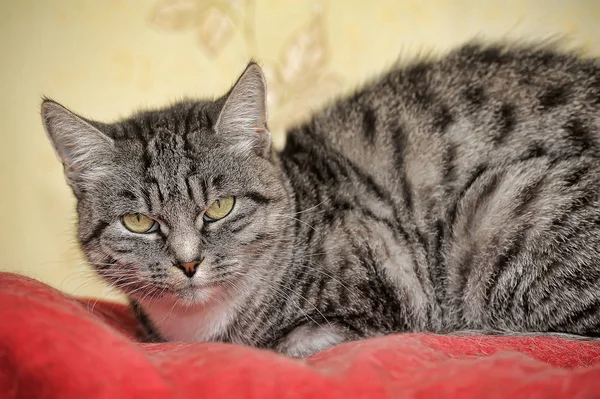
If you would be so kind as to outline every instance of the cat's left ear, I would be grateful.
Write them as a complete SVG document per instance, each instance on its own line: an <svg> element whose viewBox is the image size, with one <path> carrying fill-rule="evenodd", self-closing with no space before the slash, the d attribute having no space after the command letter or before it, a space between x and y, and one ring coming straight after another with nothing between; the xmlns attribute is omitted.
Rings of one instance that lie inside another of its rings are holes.
<svg viewBox="0 0 600 399"><path fill-rule="evenodd" d="M266 82L261 68L252 61L247 67L228 94L215 125L216 132L232 143L232 148L237 152L246 152L254 150L261 156L267 156L271 147L271 137L267 125L267 93Z"/></svg>

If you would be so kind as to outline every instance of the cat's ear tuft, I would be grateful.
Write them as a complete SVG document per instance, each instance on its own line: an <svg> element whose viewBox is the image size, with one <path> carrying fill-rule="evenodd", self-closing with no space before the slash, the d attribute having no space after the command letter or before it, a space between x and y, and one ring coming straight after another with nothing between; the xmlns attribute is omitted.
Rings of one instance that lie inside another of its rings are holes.
<svg viewBox="0 0 600 399"><path fill-rule="evenodd" d="M262 155L266 155L270 151L271 141L270 133L267 126L267 90L265 78L261 69L255 62L250 63L227 95L215 126L216 132L232 143L234 149L240 152L255 151Z"/></svg>
<svg viewBox="0 0 600 399"><path fill-rule="evenodd" d="M114 144L113 140L101 132L90 123L54 101L44 98L41 107L41 113L43 125L58 158L63 164L68 177L73 174L92 174L112 159Z"/></svg>

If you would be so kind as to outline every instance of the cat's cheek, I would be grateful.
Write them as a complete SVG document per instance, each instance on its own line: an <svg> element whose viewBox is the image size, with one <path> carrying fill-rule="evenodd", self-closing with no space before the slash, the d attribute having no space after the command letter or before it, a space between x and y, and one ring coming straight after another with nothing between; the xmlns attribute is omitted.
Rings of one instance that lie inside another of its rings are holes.
<svg viewBox="0 0 600 399"><path fill-rule="evenodd" d="M312 324L306 324L297 328L287 335L281 343L277 346L276 350L286 355L297 358L304 358L344 342L349 339L341 328L329 325L319 326Z"/></svg>

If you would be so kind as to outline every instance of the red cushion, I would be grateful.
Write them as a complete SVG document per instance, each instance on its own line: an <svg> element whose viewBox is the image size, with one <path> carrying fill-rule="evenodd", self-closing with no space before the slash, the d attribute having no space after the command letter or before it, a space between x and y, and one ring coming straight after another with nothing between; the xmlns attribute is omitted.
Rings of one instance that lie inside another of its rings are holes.
<svg viewBox="0 0 600 399"><path fill-rule="evenodd" d="M404 397L427 398L600 398L600 343L570 341L557 338L453 337L419 334L397 335L345 344L302 361L289 359L271 352L231 345L212 343L143 344L136 340L134 320L126 306L100 301L71 298L48 286L22 276L0 273L0 398L181 398L223 398L232 397L255 398L381 398Z"/></svg>

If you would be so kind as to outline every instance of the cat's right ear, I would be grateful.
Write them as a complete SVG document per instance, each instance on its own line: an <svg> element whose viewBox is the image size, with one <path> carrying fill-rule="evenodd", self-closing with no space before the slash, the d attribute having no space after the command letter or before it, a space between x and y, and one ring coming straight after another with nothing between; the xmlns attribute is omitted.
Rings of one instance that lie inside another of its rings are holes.
<svg viewBox="0 0 600 399"><path fill-rule="evenodd" d="M113 140L101 132L85 120L52 100L44 99L41 108L42 121L46 132L53 146L56 155L64 166L67 179L71 180L75 177L84 177L91 178L98 177L98 172L112 159L114 144Z"/></svg>

